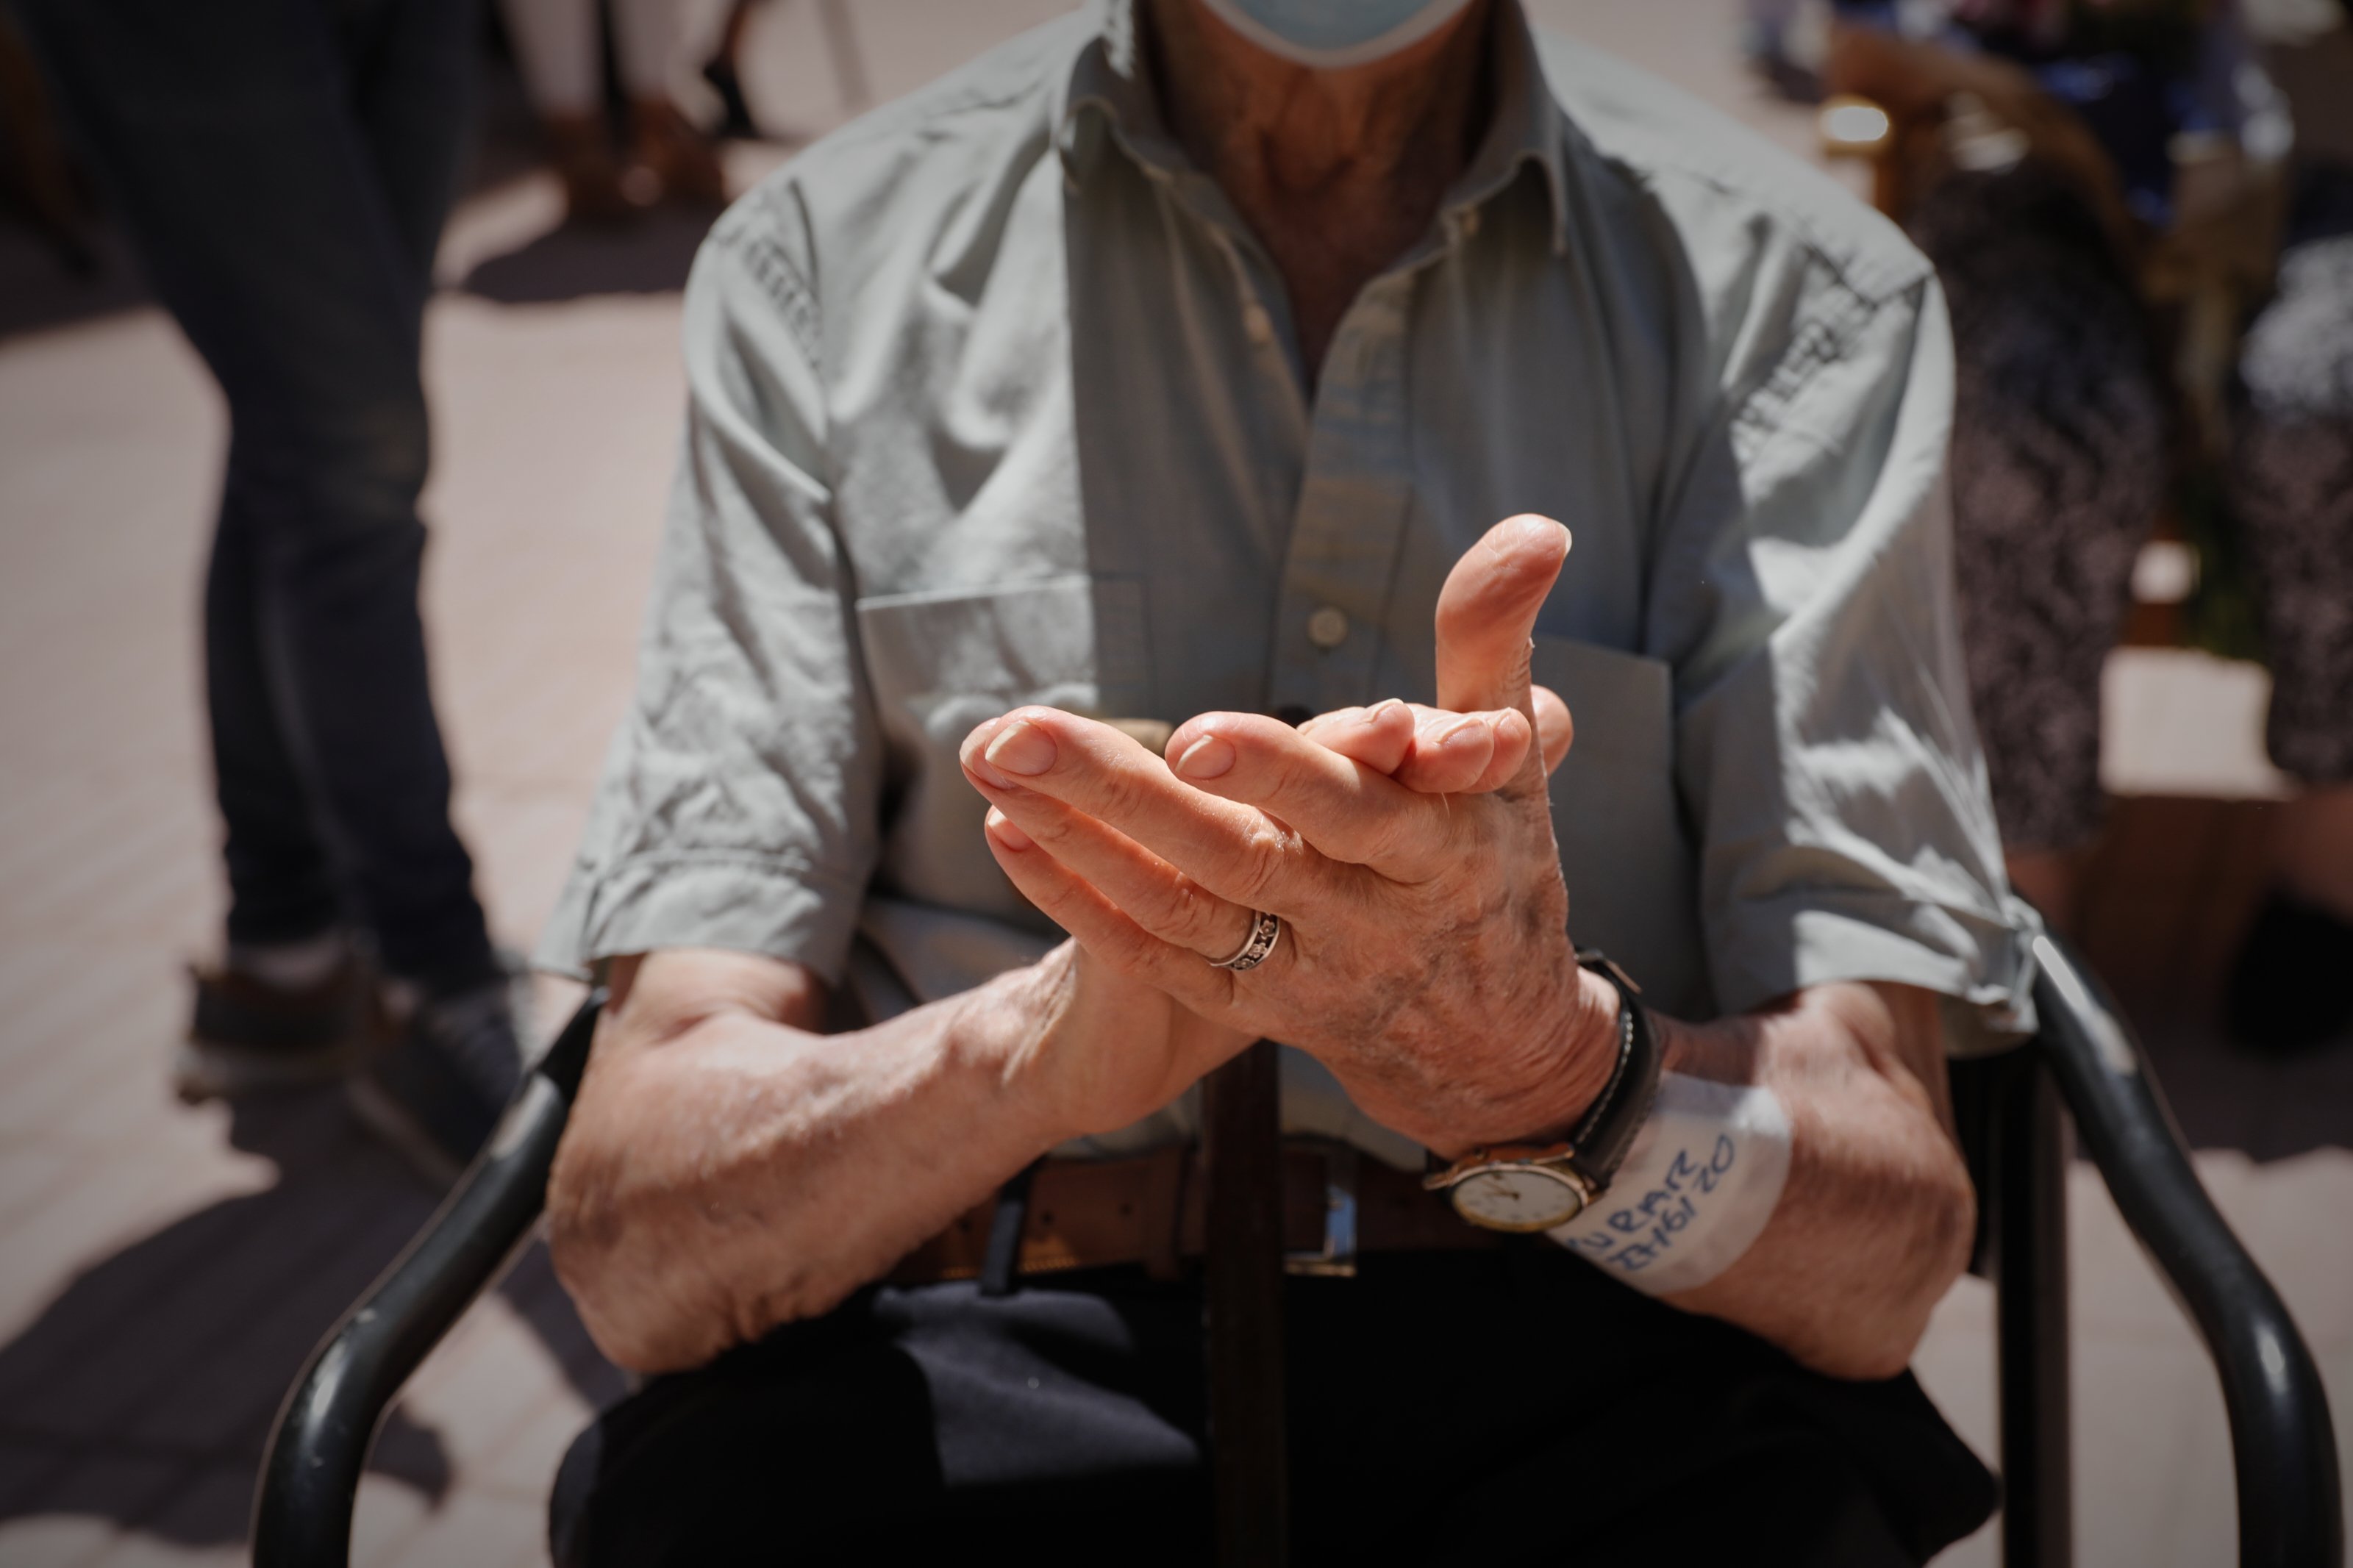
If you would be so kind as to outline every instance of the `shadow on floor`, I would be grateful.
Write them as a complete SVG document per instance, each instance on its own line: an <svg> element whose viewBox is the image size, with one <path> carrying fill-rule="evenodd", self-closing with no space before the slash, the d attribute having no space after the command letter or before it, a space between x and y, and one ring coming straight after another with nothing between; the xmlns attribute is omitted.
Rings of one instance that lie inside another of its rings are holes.
<svg viewBox="0 0 2353 1568"><path fill-rule="evenodd" d="M567 224L537 237L515 250L479 262L459 285L464 291L503 304L549 303L597 294L675 292L682 289L697 249L718 215L715 209L690 209L663 205L627 226L606 227Z"/></svg>
<svg viewBox="0 0 2353 1568"><path fill-rule="evenodd" d="M682 289L698 247L717 215L715 211L662 206L635 224L615 229L566 225L536 237L515 250L480 261L459 284L468 292L503 304L549 303L594 295L676 292ZM135 310L152 301L135 262L116 230L100 224L90 234L92 270L77 273L28 227L0 214L0 341Z"/></svg>
<svg viewBox="0 0 2353 1568"><path fill-rule="evenodd" d="M87 270L69 262L50 242L13 213L0 213L0 340L136 309L149 301L145 285L119 235L110 227L96 226L88 236Z"/></svg>
<svg viewBox="0 0 2353 1568"><path fill-rule="evenodd" d="M0 1518L67 1512L93 1515L185 1546L219 1545L245 1540L253 1479L278 1405L308 1352L424 1223L437 1203L399 1162L361 1137L333 1089L245 1103L234 1110L231 1142L278 1163L280 1179L267 1191L221 1201L132 1244L79 1276L26 1331L0 1350ZM621 1394L621 1376L597 1355L547 1266L543 1250L533 1247L500 1288L586 1398L601 1407ZM438 1501L451 1485L451 1466L439 1436L395 1410L376 1446L371 1468Z"/></svg>
<svg viewBox="0 0 2353 1568"><path fill-rule="evenodd" d="M2271 802L2157 796L2122 796L2113 802L2107 831L2087 873L2082 945L2140 1033L2158 1080L2191 1147L2233 1149L2266 1163L2327 1147L2353 1148L2353 1035L2316 1050L2284 1057L2260 1054L2228 1040L2218 998L2252 914L2266 890Z"/></svg>
<svg viewBox="0 0 2353 1568"><path fill-rule="evenodd" d="M2353 1149L2353 1035L2307 1053L2277 1058L2255 1055L2230 1043L2209 1010L2136 1007L2126 1001L2157 1079L2191 1148L2240 1150L2256 1162L2273 1162L2325 1148Z"/></svg>

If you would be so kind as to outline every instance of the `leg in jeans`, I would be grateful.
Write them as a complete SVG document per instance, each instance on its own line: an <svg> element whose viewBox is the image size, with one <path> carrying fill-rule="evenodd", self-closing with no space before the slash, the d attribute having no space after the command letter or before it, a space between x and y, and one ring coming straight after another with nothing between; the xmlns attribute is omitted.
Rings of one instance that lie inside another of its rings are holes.
<svg viewBox="0 0 2353 1568"><path fill-rule="evenodd" d="M1927 195L1914 221L1915 237L1937 265L1953 310L1958 375L1952 459L1957 576L1973 699L2012 878L2062 925L2069 921L2073 882L2063 866L2096 835L2103 811L2099 763L2101 672L2128 610L2131 567L2160 505L2165 471L2166 405L2139 309L2069 187L2030 164L2000 175L1955 175Z"/></svg>
<svg viewBox="0 0 2353 1568"><path fill-rule="evenodd" d="M464 131L465 0L245 0L193 7L161 0L29 0L29 21L157 289L219 380L231 409L232 444L206 604L209 689L231 884L233 940L279 940L331 919L329 858L393 970L444 985L487 975L492 962L469 859L448 820L448 772L430 701L417 595L424 533L415 506L427 469L427 423L417 355L430 262Z"/></svg>

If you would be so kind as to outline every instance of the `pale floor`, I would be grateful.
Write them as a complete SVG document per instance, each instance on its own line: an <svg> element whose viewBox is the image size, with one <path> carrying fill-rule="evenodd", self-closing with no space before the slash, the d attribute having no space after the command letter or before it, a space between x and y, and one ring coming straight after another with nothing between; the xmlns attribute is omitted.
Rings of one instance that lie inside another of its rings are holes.
<svg viewBox="0 0 2353 1568"><path fill-rule="evenodd" d="M428 1212L431 1199L349 1130L331 1096L194 1110L171 1100L164 1073L185 1002L181 963L207 951L218 910L195 663L195 586L223 426L214 391L166 320L132 308L0 342L0 1565L185 1563L238 1561L260 1435L301 1355ZM556 893L604 742L623 702L680 405L674 291L575 294L675 267L677 235L578 255L543 239L554 193L528 175L475 197L453 228L445 272L475 284L436 303L427 351L438 438L427 595L438 688L460 782L459 807L501 936L527 945ZM596 1355L537 1254L435 1354L398 1407L361 1500L361 1563L539 1563L544 1490L565 1443L619 1380ZM2228 1445L2213 1376L2095 1185L2080 1172L2073 1192L2081 1545L2085 1564L2198 1568L2229 1560L2233 1538ZM2265 1163L2223 1148L2200 1154L2200 1170L2304 1324L2341 1409L2353 1408L2353 1152L2331 1131ZM2262 790L2245 677L2155 663L2123 669L2120 783ZM1751 98L1727 57L1729 0L1557 0L1535 6L1803 145L1803 121ZM878 91L898 92L1059 4L862 0L851 8ZM1966 1280L1942 1306L1918 1365L1926 1384L1970 1442L1990 1450L1989 1293ZM755 89L797 131L833 122L813 6L778 7ZM2353 1104L2353 1064L2334 1064L2263 1089L2256 1118ZM1991 1563L1983 1537L1947 1561ZM2221 1068L2183 1090L2239 1082Z"/></svg>

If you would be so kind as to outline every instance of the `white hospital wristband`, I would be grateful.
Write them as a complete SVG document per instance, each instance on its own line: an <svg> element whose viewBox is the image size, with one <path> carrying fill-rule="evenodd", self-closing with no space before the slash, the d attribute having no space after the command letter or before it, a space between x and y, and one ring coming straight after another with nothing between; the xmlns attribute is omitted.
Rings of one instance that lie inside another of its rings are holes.
<svg viewBox="0 0 2353 1568"><path fill-rule="evenodd" d="M1748 1249L1772 1215L1787 1179L1792 1138L1787 1111L1771 1089L1663 1073L1654 1106L1607 1193L1575 1219L1545 1234L1638 1290L1654 1296L1695 1289L1717 1278Z"/></svg>

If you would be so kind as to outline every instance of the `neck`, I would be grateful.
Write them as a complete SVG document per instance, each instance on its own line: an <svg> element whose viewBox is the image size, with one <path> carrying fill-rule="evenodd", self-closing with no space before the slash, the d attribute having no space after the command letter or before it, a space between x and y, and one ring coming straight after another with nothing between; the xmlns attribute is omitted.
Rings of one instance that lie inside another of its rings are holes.
<svg viewBox="0 0 2353 1568"><path fill-rule="evenodd" d="M1343 315L1362 288L1426 233L1446 191L1472 157L1486 118L1485 44L1492 0L1475 0L1441 29L1392 57L1344 70L1312 70L1266 52L1228 26L1198 0L1152 0L1145 13L1159 93L1177 138L1190 157L1216 180L1283 276L1303 366L1313 379Z"/></svg>

